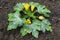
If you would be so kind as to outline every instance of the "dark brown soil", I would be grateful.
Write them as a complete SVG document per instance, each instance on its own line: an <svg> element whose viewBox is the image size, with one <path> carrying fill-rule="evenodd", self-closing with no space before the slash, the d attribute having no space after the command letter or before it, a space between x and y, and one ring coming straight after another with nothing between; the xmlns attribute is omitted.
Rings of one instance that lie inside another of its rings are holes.
<svg viewBox="0 0 60 40"><path fill-rule="evenodd" d="M0 40L60 40L60 0L0 0ZM52 12L52 14L50 16L50 20L52 25L53 31L52 33L48 32L44 33L40 32L39 37L40 38L35 39L37 38L35 38L31 36L33 35L29 34L24 37L23 38L19 36L19 28L16 30L8 31L6 30L8 23L7 19L8 17L7 18L8 13L12 12L13 7L16 3L21 2L30 2L31 1L36 2L46 5L46 7L48 7Z"/></svg>

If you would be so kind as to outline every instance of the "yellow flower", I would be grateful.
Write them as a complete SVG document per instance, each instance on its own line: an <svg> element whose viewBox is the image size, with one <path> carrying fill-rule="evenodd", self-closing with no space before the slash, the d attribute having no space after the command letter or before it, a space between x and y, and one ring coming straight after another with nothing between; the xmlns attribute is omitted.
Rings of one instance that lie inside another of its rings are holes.
<svg viewBox="0 0 60 40"><path fill-rule="evenodd" d="M46 19L42 16L39 16L40 21L41 20Z"/></svg>
<svg viewBox="0 0 60 40"><path fill-rule="evenodd" d="M33 11L35 7L32 5L31 7L31 11Z"/></svg>
<svg viewBox="0 0 60 40"><path fill-rule="evenodd" d="M26 10L28 10L30 6L27 2L26 4L24 4L25 11Z"/></svg>
<svg viewBox="0 0 60 40"><path fill-rule="evenodd" d="M27 24L31 24L31 23L30 19L27 19L26 22Z"/></svg>

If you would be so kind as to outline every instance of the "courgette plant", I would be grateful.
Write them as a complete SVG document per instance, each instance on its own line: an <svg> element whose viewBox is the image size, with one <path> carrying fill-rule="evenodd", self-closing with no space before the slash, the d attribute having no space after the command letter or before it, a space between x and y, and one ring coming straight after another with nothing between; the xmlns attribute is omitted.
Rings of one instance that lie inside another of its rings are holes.
<svg viewBox="0 0 60 40"><path fill-rule="evenodd" d="M10 30L17 29L17 27L20 27L20 30L21 36L24 36L29 33L33 33L31 34L36 38L38 38L39 31L45 32L48 31L52 32L52 28L51 24L49 20L49 16L51 12L50 10L43 5L42 5L38 3L32 2L28 2L30 3L17 3L13 8L13 10L14 12L8 14L8 19L9 23L7 28L8 32Z"/></svg>

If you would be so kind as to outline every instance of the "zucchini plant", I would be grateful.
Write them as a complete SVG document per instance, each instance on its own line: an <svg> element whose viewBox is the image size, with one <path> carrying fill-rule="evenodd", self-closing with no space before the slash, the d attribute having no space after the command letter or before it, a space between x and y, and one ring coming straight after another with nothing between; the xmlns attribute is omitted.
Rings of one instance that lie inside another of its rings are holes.
<svg viewBox="0 0 60 40"><path fill-rule="evenodd" d="M32 2L28 2L30 3L17 3L13 8L13 10L14 12L8 14L8 19L9 23L7 28L8 32L9 30L18 29L16 28L20 27L20 30L21 36L24 36L28 34L28 33L32 33L32 35L36 38L38 38L39 32L40 31L44 32L48 31L52 32L52 28L51 24L49 20L49 18L51 11L43 5L42 5L38 3Z"/></svg>

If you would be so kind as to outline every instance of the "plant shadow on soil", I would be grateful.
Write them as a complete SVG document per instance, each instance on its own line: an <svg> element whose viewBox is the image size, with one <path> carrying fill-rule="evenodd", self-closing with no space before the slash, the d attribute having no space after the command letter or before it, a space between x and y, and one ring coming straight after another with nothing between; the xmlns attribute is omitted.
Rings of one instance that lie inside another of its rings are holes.
<svg viewBox="0 0 60 40"><path fill-rule="evenodd" d="M60 0L0 0L0 40L60 40ZM52 25L53 31L52 33L48 32L44 33L40 32L39 37L37 39L35 38L30 34L29 34L24 37L23 38L19 36L19 28L17 28L17 30L8 31L6 30L8 23L8 19L7 21L8 17L8 15L7 17L8 13L12 12L13 7L16 3L23 2L31 2L31 1L40 3L41 4L47 5L45 6L50 9L52 12L50 16L50 21Z"/></svg>

